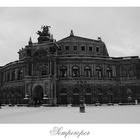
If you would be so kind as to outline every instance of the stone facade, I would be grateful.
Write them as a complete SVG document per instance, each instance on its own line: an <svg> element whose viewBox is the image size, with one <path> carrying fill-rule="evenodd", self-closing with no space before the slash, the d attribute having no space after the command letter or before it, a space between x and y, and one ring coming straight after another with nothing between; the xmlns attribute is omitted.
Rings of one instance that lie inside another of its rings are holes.
<svg viewBox="0 0 140 140"><path fill-rule="evenodd" d="M139 102L140 98L140 60L138 56L124 57L110 57L107 50L105 43L99 38L96 40L81 37L73 35L75 34L71 30L70 36L58 41L54 40L52 35L49 32L49 26L43 26L42 31L38 31L38 35L39 35L37 43L32 43L31 37L26 47L19 50L19 60L14 62L9 63L4 66L0 67L0 102L4 104L32 104L34 103L55 105L60 104L79 104L80 97L84 97L85 102L86 104L101 103L107 103L114 102L112 103L127 102L130 100L133 102L137 99Z"/></svg>

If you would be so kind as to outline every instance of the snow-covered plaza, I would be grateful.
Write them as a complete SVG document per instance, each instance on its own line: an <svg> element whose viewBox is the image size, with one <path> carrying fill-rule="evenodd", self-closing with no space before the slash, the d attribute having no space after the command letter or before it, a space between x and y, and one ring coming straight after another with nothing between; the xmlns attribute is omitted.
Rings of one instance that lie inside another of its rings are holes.
<svg viewBox="0 0 140 140"><path fill-rule="evenodd" d="M102 106L86 106L85 110L87 111L84 113L79 113L79 107L53 107L42 107L44 106L38 107L21 107L13 106L15 107L3 106L0 110L0 123L89 123L136 123L140 123L140 105L125 105L121 106L117 105L111 106L104 105Z"/></svg>

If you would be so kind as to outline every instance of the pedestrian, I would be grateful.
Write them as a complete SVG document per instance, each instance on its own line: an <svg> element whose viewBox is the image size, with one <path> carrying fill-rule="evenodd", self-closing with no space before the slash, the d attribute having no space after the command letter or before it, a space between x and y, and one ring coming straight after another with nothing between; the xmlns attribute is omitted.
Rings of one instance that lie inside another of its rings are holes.
<svg viewBox="0 0 140 140"><path fill-rule="evenodd" d="M129 105L130 105L132 101L132 97L130 96L128 96L128 101Z"/></svg>

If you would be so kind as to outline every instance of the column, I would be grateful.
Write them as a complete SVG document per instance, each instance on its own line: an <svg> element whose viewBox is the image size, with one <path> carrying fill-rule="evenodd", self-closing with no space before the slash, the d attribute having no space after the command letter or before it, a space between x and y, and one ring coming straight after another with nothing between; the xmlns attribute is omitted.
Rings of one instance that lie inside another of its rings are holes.
<svg viewBox="0 0 140 140"><path fill-rule="evenodd" d="M5 80L7 83L7 72L5 72Z"/></svg>
<svg viewBox="0 0 140 140"><path fill-rule="evenodd" d="M48 87L48 83L45 83L45 88L43 97L44 96L45 97L49 95L47 95Z"/></svg>
<svg viewBox="0 0 140 140"><path fill-rule="evenodd" d="M19 79L18 78L18 69L15 69L15 80Z"/></svg>
<svg viewBox="0 0 140 140"><path fill-rule="evenodd" d="M50 76L52 76L52 63L50 59L49 68L50 72Z"/></svg>
<svg viewBox="0 0 140 140"><path fill-rule="evenodd" d="M69 88L68 91L67 96L68 100L68 104L72 104L71 99L72 98L71 95L72 97L71 90Z"/></svg>
<svg viewBox="0 0 140 140"><path fill-rule="evenodd" d="M69 69L68 76L71 77L72 75L72 66L73 65L69 64L69 68L68 71Z"/></svg>
<svg viewBox="0 0 140 140"><path fill-rule="evenodd" d="M32 65L31 75L34 75L34 70L33 66L34 66L32 62L31 66Z"/></svg>
<svg viewBox="0 0 140 140"><path fill-rule="evenodd" d="M52 105L53 94L52 85L52 81L50 81L50 86L49 93L50 91L49 96L50 96L49 99L50 97L50 102Z"/></svg>
<svg viewBox="0 0 140 140"><path fill-rule="evenodd" d="M84 78L83 77L84 73L83 70L84 72L83 64L80 64L80 68L79 66L80 70L80 77Z"/></svg>
<svg viewBox="0 0 140 140"><path fill-rule="evenodd" d="M56 59L54 62L54 76L56 77L57 70L56 69Z"/></svg>
<svg viewBox="0 0 140 140"><path fill-rule="evenodd" d="M28 76L28 64L26 62L25 67L25 71L24 72L25 76Z"/></svg>
<svg viewBox="0 0 140 140"><path fill-rule="evenodd" d="M29 99L28 86L27 82L26 84L25 82L25 98L23 99L28 100Z"/></svg>
<svg viewBox="0 0 140 140"><path fill-rule="evenodd" d="M58 104L57 103L56 90L56 83L53 83L53 88L54 90L53 89L54 93L53 96L54 94L54 105Z"/></svg>
<svg viewBox="0 0 140 140"><path fill-rule="evenodd" d="M102 66L102 70L103 70L102 72L103 80L106 76L106 68L104 63Z"/></svg>
<svg viewBox="0 0 140 140"><path fill-rule="evenodd" d="M45 83L44 86L43 99L43 104L47 104L48 100L47 89L48 91L48 83Z"/></svg>

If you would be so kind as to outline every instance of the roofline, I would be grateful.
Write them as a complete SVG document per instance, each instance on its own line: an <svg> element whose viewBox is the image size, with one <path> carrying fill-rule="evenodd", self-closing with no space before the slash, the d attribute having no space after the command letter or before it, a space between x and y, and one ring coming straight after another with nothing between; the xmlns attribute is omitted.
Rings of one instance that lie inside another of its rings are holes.
<svg viewBox="0 0 140 140"><path fill-rule="evenodd" d="M73 36L68 36L64 38L57 41L57 43L58 43L66 39L71 37L75 37L88 40L91 41L101 43L105 43L99 40L91 39L79 36L74 36L76 35Z"/></svg>

